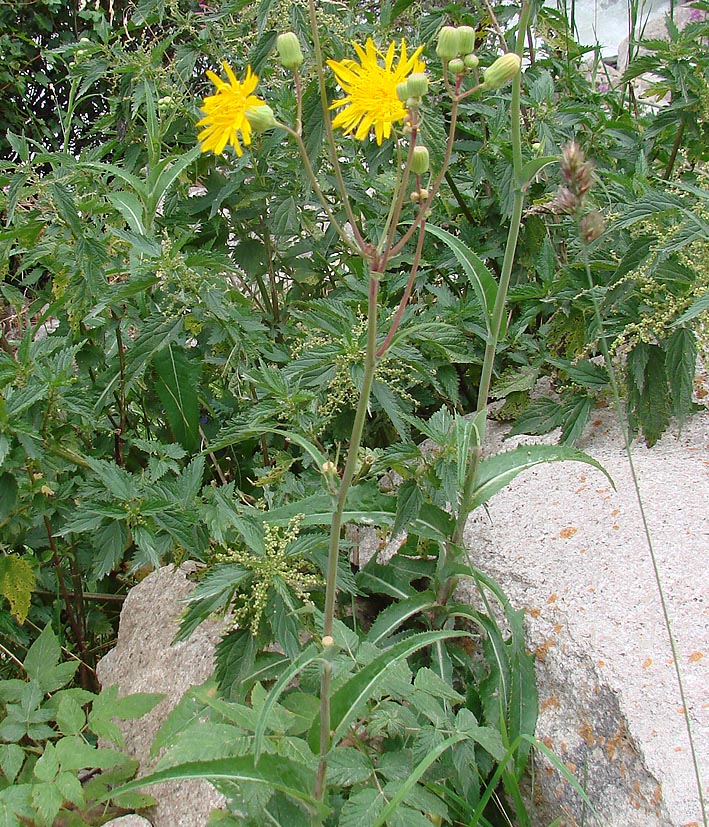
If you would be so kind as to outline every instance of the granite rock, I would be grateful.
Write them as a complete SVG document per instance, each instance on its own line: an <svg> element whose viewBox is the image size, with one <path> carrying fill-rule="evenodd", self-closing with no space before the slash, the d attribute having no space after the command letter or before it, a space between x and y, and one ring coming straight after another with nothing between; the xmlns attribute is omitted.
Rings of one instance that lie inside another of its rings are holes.
<svg viewBox="0 0 709 827"><path fill-rule="evenodd" d="M465 539L473 564L494 577L517 608L525 608L528 644L534 653L541 710L536 734L579 779L604 827L699 827L702 816L670 641L624 447L611 411L600 411L579 446L609 470L616 488L595 468L576 462L542 464L517 478L469 519ZM709 413L693 415L680 435L669 433L651 450L636 439L633 449L635 467L653 542L657 566L675 643L706 798L709 791L709 585L706 574L709 543ZM535 775L539 811L533 823L545 824L561 815L560 827L594 824L587 807L547 760L540 757ZM488 436L504 450L531 437L500 442L504 429L491 422ZM476 602L471 588L458 595Z"/></svg>
<svg viewBox="0 0 709 827"><path fill-rule="evenodd" d="M137 692L163 693L165 697L149 714L138 720L127 720L119 724L126 742L126 752L140 762L139 774L147 774L156 762L149 755L151 744L161 725L188 688L202 683L210 677L214 668L214 648L223 633L223 625L215 621L208 621L199 626L188 640L172 645L179 623L179 617L185 606L184 599L194 587L184 572L169 565L150 574L129 592L122 609L117 644L99 663L97 672L103 686L118 684L122 696ZM156 785L145 790L157 800L157 806L149 814L153 827L205 827L212 809L223 807L224 799L206 781L182 781Z"/></svg>

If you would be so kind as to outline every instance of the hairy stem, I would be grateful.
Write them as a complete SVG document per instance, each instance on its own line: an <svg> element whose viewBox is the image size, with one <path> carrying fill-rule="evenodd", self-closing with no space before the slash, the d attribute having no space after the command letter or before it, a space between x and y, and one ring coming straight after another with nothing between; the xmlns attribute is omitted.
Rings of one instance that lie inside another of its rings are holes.
<svg viewBox="0 0 709 827"><path fill-rule="evenodd" d="M340 538L347 495L353 479L363 432L376 365L377 315L377 302L380 271L372 266L369 282L367 322L367 338L362 385L350 439L346 461L337 496L336 506L332 519L329 542L324 615L323 637L332 637L334 623ZM315 793L316 799L323 800L325 792L325 775L327 767L327 753L329 749L330 729L331 666L327 660L322 668L320 695L320 754Z"/></svg>

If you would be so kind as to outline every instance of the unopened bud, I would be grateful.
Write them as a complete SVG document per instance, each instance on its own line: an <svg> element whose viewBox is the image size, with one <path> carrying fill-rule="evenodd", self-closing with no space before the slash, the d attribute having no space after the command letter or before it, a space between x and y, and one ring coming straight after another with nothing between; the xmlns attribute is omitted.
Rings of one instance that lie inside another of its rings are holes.
<svg viewBox="0 0 709 827"><path fill-rule="evenodd" d="M458 30L454 27L450 26L443 26L439 32L436 49L436 53L443 61L447 61L457 57L460 54Z"/></svg>
<svg viewBox="0 0 709 827"><path fill-rule="evenodd" d="M276 123L274 113L271 107L265 103L258 106L252 106L245 110L244 114L252 129L257 134L262 133L273 127Z"/></svg>
<svg viewBox="0 0 709 827"><path fill-rule="evenodd" d="M418 176L428 172L430 162L429 151L424 145L418 145L414 148L411 163L411 172Z"/></svg>
<svg viewBox="0 0 709 827"><path fill-rule="evenodd" d="M421 201L426 201L429 197L429 190L425 188L421 188L418 194L420 202Z"/></svg>
<svg viewBox="0 0 709 827"><path fill-rule="evenodd" d="M461 75L465 73L466 69L463 59L456 58L449 61L448 66L450 72L454 75Z"/></svg>
<svg viewBox="0 0 709 827"><path fill-rule="evenodd" d="M489 89L497 89L503 86L513 79L520 72L521 66L521 58L515 52L508 52L500 57L489 67L484 71L483 78L485 87Z"/></svg>
<svg viewBox="0 0 709 827"><path fill-rule="evenodd" d="M475 30L472 26L458 26L459 49L461 54L466 54L474 51L475 45Z"/></svg>
<svg viewBox="0 0 709 827"><path fill-rule="evenodd" d="M397 84L396 89L397 98L404 104L410 95L408 81L404 81Z"/></svg>
<svg viewBox="0 0 709 827"><path fill-rule="evenodd" d="M297 35L293 32L286 32L279 35L277 38L276 44L281 62L284 68L292 70L297 68L302 64L304 60L299 41Z"/></svg>
<svg viewBox="0 0 709 827"><path fill-rule="evenodd" d="M333 637L329 635L325 635L322 639L322 644L324 648L327 648L334 645L334 639Z"/></svg>
<svg viewBox="0 0 709 827"><path fill-rule="evenodd" d="M465 67L468 69L475 69L479 64L479 59L477 55L473 53L468 53L463 57Z"/></svg>
<svg viewBox="0 0 709 827"><path fill-rule="evenodd" d="M410 74L407 83L409 96L421 98L427 93L429 83L427 75L423 72ZM398 86L397 88L397 95L398 93Z"/></svg>

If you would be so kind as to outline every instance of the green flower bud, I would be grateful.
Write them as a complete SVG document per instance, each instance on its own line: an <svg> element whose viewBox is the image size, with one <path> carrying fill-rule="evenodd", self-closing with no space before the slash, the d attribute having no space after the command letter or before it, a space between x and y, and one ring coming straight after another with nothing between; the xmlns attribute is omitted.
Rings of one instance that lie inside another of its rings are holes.
<svg viewBox="0 0 709 827"><path fill-rule="evenodd" d="M474 51L475 45L475 29L470 26L458 26L459 49L461 54L466 54Z"/></svg>
<svg viewBox="0 0 709 827"><path fill-rule="evenodd" d="M405 102L406 110L416 110L420 107L421 103L421 98L417 97L409 97Z"/></svg>
<svg viewBox="0 0 709 827"><path fill-rule="evenodd" d="M484 86L489 89L497 89L503 86L510 81L520 72L521 66L521 58L515 52L508 52L500 57L489 67L483 73Z"/></svg>
<svg viewBox="0 0 709 827"><path fill-rule="evenodd" d="M407 82L409 96L420 98L424 96L427 92L429 83L428 78L424 72L411 74Z"/></svg>
<svg viewBox="0 0 709 827"><path fill-rule="evenodd" d="M411 163L411 172L417 175L420 175L428 172L430 161L428 149L422 145L418 145L414 148Z"/></svg>
<svg viewBox="0 0 709 827"><path fill-rule="evenodd" d="M410 97L408 81L404 81L397 84L396 89L396 93L399 100L403 103Z"/></svg>
<svg viewBox="0 0 709 827"><path fill-rule="evenodd" d="M454 27L450 26L443 26L439 32L436 49L437 55L444 61L450 60L457 57L460 54L458 30Z"/></svg>
<svg viewBox="0 0 709 827"><path fill-rule="evenodd" d="M450 72L455 75L461 75L465 73L466 69L465 65L463 60L459 58L454 59L449 61L448 67Z"/></svg>
<svg viewBox="0 0 709 827"><path fill-rule="evenodd" d="M291 70L298 68L302 64L304 60L299 41L297 36L293 31L280 34L277 38L276 45L278 50L281 62L284 68Z"/></svg>
<svg viewBox="0 0 709 827"><path fill-rule="evenodd" d="M244 114L252 129L256 134L260 134L273 127L276 123L274 113L271 107L265 103L259 106L254 106L247 109Z"/></svg>
<svg viewBox="0 0 709 827"><path fill-rule="evenodd" d="M468 53L463 57L465 67L468 69L475 69L479 64L479 59L477 55L473 53Z"/></svg>

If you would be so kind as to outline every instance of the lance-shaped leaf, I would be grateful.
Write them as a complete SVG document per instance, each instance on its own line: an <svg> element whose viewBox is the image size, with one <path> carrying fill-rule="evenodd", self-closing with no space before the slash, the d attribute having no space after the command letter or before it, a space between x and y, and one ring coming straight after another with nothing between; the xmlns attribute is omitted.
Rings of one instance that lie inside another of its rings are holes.
<svg viewBox="0 0 709 827"><path fill-rule="evenodd" d="M492 316L497 294L497 283L487 267L481 259L461 241L450 233L430 224L426 224L426 230L444 242L453 253L463 268L485 314L486 327L489 335ZM499 335L504 335L504 329Z"/></svg>
<svg viewBox="0 0 709 827"><path fill-rule="evenodd" d="M258 763L261 756L262 747L270 713L280 696L291 680L303 671L307 666L320 659L321 655L316 645L311 644L290 665L280 676L270 691L261 709L255 732L253 750L254 766Z"/></svg>
<svg viewBox="0 0 709 827"><path fill-rule="evenodd" d="M127 792L167 781L175 781L191 779L224 780L239 783L252 783L266 786L278 791L307 805L312 812L317 812L322 816L327 815L327 809L308 792L315 784L315 770L279 755L264 755L256 768L253 755L247 755L205 761L189 762L156 772L130 782L106 794L100 801L104 801Z"/></svg>
<svg viewBox="0 0 709 827"><path fill-rule="evenodd" d="M394 524L397 512L397 498L381 493L374 482L366 482L351 488L348 494L343 520L349 522L389 526ZM319 494L302 499L283 507L264 513L264 520L270 524L284 525L297 514L305 514L301 525L330 525L334 508L332 499L329 495ZM444 539L449 536L452 530L452 519L450 514L428 503L423 503L417 515L409 524L409 532L424 538L438 540Z"/></svg>
<svg viewBox="0 0 709 827"><path fill-rule="evenodd" d="M546 445L521 446L508 452L503 452L481 462L475 488L472 509L486 502L496 493L511 482L519 473L541 463L572 460L587 463L599 469L615 487L612 478L602 465L588 454L568 446Z"/></svg>
<svg viewBox="0 0 709 827"><path fill-rule="evenodd" d="M418 650L434 644L438 641L452 638L469 636L469 632L452 630L441 630L415 634L387 648L364 668L351 678L332 695L331 702L331 718L330 725L332 732L330 740L331 745L337 745L343 737L368 698L372 697L379 683L383 680L394 663L406 658ZM320 727L320 716L315 720L308 736L308 742L314 751L319 751Z"/></svg>

